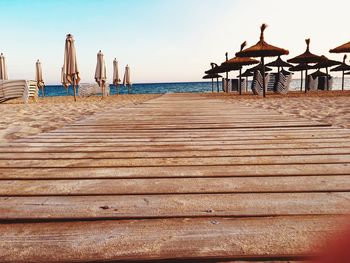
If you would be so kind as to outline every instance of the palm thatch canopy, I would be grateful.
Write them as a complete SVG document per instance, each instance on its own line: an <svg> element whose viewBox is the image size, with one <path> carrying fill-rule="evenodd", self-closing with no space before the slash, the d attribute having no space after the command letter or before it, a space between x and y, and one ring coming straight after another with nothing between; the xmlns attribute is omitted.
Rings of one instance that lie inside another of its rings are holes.
<svg viewBox="0 0 350 263"><path fill-rule="evenodd" d="M268 44L264 39L264 31L268 25L264 24L263 24L260 29L261 29L260 39L255 45L248 48L237 53L236 54L237 57L270 57L284 55L288 55L290 51Z"/></svg>
<svg viewBox="0 0 350 263"><path fill-rule="evenodd" d="M259 62L258 60L248 57L234 57L223 63L222 65L230 65L245 66L249 65L258 64ZM242 51L246 45L246 41L241 44L241 48L240 51Z"/></svg>
<svg viewBox="0 0 350 263"><path fill-rule="evenodd" d="M204 76L203 75L203 79L211 79L218 78L222 78L222 76L218 74L208 74Z"/></svg>
<svg viewBox="0 0 350 263"><path fill-rule="evenodd" d="M341 62L333 60L331 60L324 56L322 56L320 57L324 60L318 63L313 67L317 68L326 68L331 67L342 64Z"/></svg>
<svg viewBox="0 0 350 263"><path fill-rule="evenodd" d="M347 75L350 75L350 71L343 74Z"/></svg>
<svg viewBox="0 0 350 263"><path fill-rule="evenodd" d="M278 58L274 61L267 64L266 65L266 66L273 67L288 67L288 68L293 66L293 65L286 62L282 60L280 56L278 56Z"/></svg>
<svg viewBox="0 0 350 263"><path fill-rule="evenodd" d="M346 43L342 45L330 50L329 52L332 53L350 53L350 42Z"/></svg>
<svg viewBox="0 0 350 263"><path fill-rule="evenodd" d="M347 55L344 55L343 62L342 64L330 70L330 71L334 72L339 71L349 71L350 69L350 65L346 64Z"/></svg>
<svg viewBox="0 0 350 263"><path fill-rule="evenodd" d="M261 63L258 64L258 65L248 69L248 71L253 72L258 70L262 71L263 67ZM265 72L273 71L271 70L273 69L266 66L264 66Z"/></svg>
<svg viewBox="0 0 350 263"><path fill-rule="evenodd" d="M323 58L310 52L309 48L310 44L310 39L306 39L305 41L307 45L307 47L306 51L302 54L291 59L287 60L290 63L298 64L303 63L317 63L323 61Z"/></svg>
<svg viewBox="0 0 350 263"><path fill-rule="evenodd" d="M319 70L318 70L310 75L314 76L312 77L330 77L330 75L326 73L322 72Z"/></svg>
<svg viewBox="0 0 350 263"><path fill-rule="evenodd" d="M254 76L254 74L251 70L250 72L248 68L245 72L237 76L240 77L250 77Z"/></svg>
<svg viewBox="0 0 350 263"><path fill-rule="evenodd" d="M289 70L294 72L298 71L302 71L307 70L314 69L316 68L312 65L310 65L303 63L300 64L295 66L294 66L290 68L289 69Z"/></svg>

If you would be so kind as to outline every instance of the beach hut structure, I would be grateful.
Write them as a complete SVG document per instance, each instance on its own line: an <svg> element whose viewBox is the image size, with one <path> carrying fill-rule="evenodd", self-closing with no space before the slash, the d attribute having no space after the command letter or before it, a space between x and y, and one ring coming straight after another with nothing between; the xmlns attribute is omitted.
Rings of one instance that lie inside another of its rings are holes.
<svg viewBox="0 0 350 263"><path fill-rule="evenodd" d="M336 66L341 64L341 62L333 60L331 60L324 56L321 56L323 60L315 65L314 67L319 69L324 68L326 69L326 74L329 75L328 72L328 68L331 67ZM329 90L329 77L326 78L327 90Z"/></svg>
<svg viewBox="0 0 350 263"><path fill-rule="evenodd" d="M127 65L125 69L125 72L123 80L123 84L124 88L126 85L128 88L128 93L130 93L130 89L132 85L131 80L130 71L130 67Z"/></svg>
<svg viewBox="0 0 350 263"><path fill-rule="evenodd" d="M8 75L7 70L6 59L2 52L0 55L0 80L8 80Z"/></svg>
<svg viewBox="0 0 350 263"><path fill-rule="evenodd" d="M345 71L349 71L350 69L350 65L346 64L347 55L344 55L343 59L343 63L340 65L330 70L331 71L333 72L340 71L342 72L342 91L344 91L344 79Z"/></svg>
<svg viewBox="0 0 350 263"><path fill-rule="evenodd" d="M284 55L288 55L290 51L268 44L264 39L264 32L267 26L266 24L262 24L260 28L261 33L260 34L260 40L254 45L248 48L237 53L236 54L237 57L260 57L261 59L262 69L262 73L263 79L262 77L263 91L263 97L267 96L266 95L265 71L265 67L264 58L267 57L272 57Z"/></svg>
<svg viewBox="0 0 350 263"><path fill-rule="evenodd" d="M238 84L239 89L239 93L241 96L242 92L241 86L242 76L241 78L242 71L242 67L245 66L256 64L260 63L259 62L258 60L248 57L235 57L231 59L230 59L222 64L225 66L235 66L239 67L239 86ZM241 45L240 51L242 51L246 45L247 44L245 40Z"/></svg>
<svg viewBox="0 0 350 263"><path fill-rule="evenodd" d="M113 61L113 85L117 86L116 87L116 93L119 94L119 82L120 84L119 71L118 62L115 57L115 59Z"/></svg>
<svg viewBox="0 0 350 263"><path fill-rule="evenodd" d="M106 72L106 67L105 63L104 56L101 50L97 53L97 60L95 74L95 80L101 89L102 93L102 98L104 97L105 91L105 84L107 79Z"/></svg>
<svg viewBox="0 0 350 263"><path fill-rule="evenodd" d="M73 86L74 98L75 102L76 100L76 87L79 83L80 81L80 77L76 55L76 52L73 35L69 34L66 36L65 47L64 60L64 64L63 69L64 67L64 73L66 77L68 82Z"/></svg>
<svg viewBox="0 0 350 263"><path fill-rule="evenodd" d="M305 69L306 73L306 77L308 74L308 69L307 65L317 63L322 61L323 59L322 57L314 54L310 52L310 39L306 39L305 41L307 46L306 51L300 55L297 56L288 60L287 61L287 62L295 64L301 64L306 65ZM307 76L306 78L305 89L305 94L309 88L308 83Z"/></svg>
<svg viewBox="0 0 350 263"><path fill-rule="evenodd" d="M41 89L42 93L42 97L46 96L45 95L44 90L45 85L43 79L42 71L42 67L41 63L38 58L38 60L36 62L36 71L35 80L37 84L37 87Z"/></svg>
<svg viewBox="0 0 350 263"><path fill-rule="evenodd" d="M203 79L211 79L212 81L212 92L214 92L214 79L217 79L217 90L218 88L218 79L221 78L222 78L222 76L218 74L212 73L214 74L208 74L204 76L203 75Z"/></svg>

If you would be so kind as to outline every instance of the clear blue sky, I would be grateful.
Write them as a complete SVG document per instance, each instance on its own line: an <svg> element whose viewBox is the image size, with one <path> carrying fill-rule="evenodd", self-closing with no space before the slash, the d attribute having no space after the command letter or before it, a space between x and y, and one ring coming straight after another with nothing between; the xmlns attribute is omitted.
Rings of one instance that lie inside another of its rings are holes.
<svg viewBox="0 0 350 263"><path fill-rule="evenodd" d="M243 41L247 40L250 46L258 40L260 23L265 22L270 26L266 31L266 40L272 44L290 49L291 56L300 54L305 48L304 38L311 37L311 47L314 53L323 54L336 59L341 59L343 55L329 55L328 50L340 44L350 41L350 33L348 32L350 3L348 0L295 0L291 1L277 0L103 0L0 0L0 15L1 31L0 52L4 53L7 58L10 78L34 79L35 62L38 58L42 61L44 76L47 83L51 84L60 82L60 68L63 63L63 55L65 36L68 32L75 36L79 66L83 83L93 81L97 53L100 49L104 52L108 69L108 78L112 76L112 60L117 57L121 72L127 63L131 66L133 82L199 81L210 62L222 62L226 51L233 56Z"/></svg>

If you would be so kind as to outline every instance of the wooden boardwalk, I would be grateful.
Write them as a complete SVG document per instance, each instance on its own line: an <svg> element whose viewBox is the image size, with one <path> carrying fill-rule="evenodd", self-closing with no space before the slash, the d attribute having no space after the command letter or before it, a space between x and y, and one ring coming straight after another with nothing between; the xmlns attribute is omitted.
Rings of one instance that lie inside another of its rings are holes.
<svg viewBox="0 0 350 263"><path fill-rule="evenodd" d="M100 114L50 132L18 140L0 147L0 262L80 262L148 260L186 260L221 262L226 260L283 261L308 259L322 245L321 240L339 230L345 215L350 214L350 130L331 127L327 124L279 114L271 110L250 108L239 103L228 103L199 95L175 94L162 96L139 105L131 106Z"/></svg>

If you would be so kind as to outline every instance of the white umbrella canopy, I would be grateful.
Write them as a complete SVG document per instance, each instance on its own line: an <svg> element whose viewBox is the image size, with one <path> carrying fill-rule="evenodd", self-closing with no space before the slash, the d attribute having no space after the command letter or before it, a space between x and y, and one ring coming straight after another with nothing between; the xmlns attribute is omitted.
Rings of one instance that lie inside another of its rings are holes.
<svg viewBox="0 0 350 263"><path fill-rule="evenodd" d="M64 67L62 67L61 70L61 84L66 88L67 96L68 94L68 88L70 84L67 79L66 74L64 72Z"/></svg>
<svg viewBox="0 0 350 263"><path fill-rule="evenodd" d="M64 64L63 69L64 67L64 73L66 77L68 82L72 85L73 85L74 95L74 99L76 102L76 85L78 85L80 80L79 72L77 63L76 52L73 36L69 33L66 37L65 46L64 60Z"/></svg>
<svg viewBox="0 0 350 263"><path fill-rule="evenodd" d="M128 88L128 93L130 93L130 87L132 86L130 74L130 69L128 65L127 65L125 69L125 72L123 80L123 86L127 86Z"/></svg>
<svg viewBox="0 0 350 263"><path fill-rule="evenodd" d="M42 70L41 61L40 63L39 58L36 62L36 74L35 79L37 83L38 88L41 88L42 92L42 97L44 97L44 86L45 86L44 84Z"/></svg>
<svg viewBox="0 0 350 263"><path fill-rule="evenodd" d="M2 52L0 55L0 80L8 80L7 68L5 56L4 56Z"/></svg>
<svg viewBox="0 0 350 263"><path fill-rule="evenodd" d="M101 50L100 50L97 55L97 61L95 73L95 79L99 86L101 87L102 91L102 99L104 95L104 89L107 78L106 73L106 67L105 63L104 56Z"/></svg>
<svg viewBox="0 0 350 263"><path fill-rule="evenodd" d="M119 86L120 80L119 75L118 62L115 57L115 59L113 61L113 85L115 85L117 89L117 95L119 92Z"/></svg>

